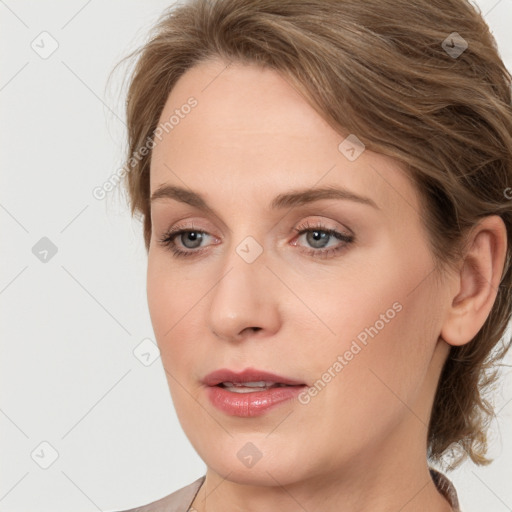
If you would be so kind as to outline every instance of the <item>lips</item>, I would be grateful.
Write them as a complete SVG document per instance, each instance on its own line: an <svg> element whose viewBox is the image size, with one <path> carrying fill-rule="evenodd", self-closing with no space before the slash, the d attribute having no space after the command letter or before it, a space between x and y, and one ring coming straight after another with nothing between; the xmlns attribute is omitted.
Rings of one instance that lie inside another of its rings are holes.
<svg viewBox="0 0 512 512"><path fill-rule="evenodd" d="M219 410L228 415L248 418L261 415L274 408L297 397L306 384L297 380L263 371L252 369L247 369L241 372L236 372L226 369L221 369L207 375L203 380L210 403Z"/></svg>

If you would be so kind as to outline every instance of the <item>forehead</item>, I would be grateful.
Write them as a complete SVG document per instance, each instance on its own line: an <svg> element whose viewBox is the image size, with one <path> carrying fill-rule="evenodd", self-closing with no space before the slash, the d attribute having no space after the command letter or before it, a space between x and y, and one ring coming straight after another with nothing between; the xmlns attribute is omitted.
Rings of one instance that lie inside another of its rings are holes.
<svg viewBox="0 0 512 512"><path fill-rule="evenodd" d="M260 68L253 65L234 64L228 65L222 61L217 60L199 64L186 72L178 81L168 98L160 119L161 124L184 106L192 95L198 103L167 135L167 143L158 149L155 153L172 151L178 157L184 139L193 138L200 141L198 150L205 151L215 150L218 158L222 150L230 149L233 154L242 147L246 155L261 156L262 148L268 154L292 153L297 144L314 153L330 146L336 148L339 137L290 84L286 79L273 70ZM323 148L317 147L320 141L324 141Z"/></svg>
<svg viewBox="0 0 512 512"><path fill-rule="evenodd" d="M168 98L160 118L160 125L173 118L172 128L163 131L152 153L150 180L152 192L165 182L191 188L208 196L209 185L222 182L226 196L247 187L267 195L281 183L291 189L316 185L342 185L360 194L372 197L379 206L392 209L411 208L416 201L414 191L405 176L404 168L392 159L367 150L355 161L349 161L338 147L347 135L336 132L289 82L284 76L273 70L242 64L229 64L220 60L212 60L193 67L179 79ZM190 97L197 102L193 108L182 108L190 103Z"/></svg>

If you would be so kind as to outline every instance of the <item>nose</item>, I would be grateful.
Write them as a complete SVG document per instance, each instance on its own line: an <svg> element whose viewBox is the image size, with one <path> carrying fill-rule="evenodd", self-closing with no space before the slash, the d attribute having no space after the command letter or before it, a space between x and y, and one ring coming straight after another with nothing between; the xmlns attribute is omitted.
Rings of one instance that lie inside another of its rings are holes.
<svg viewBox="0 0 512 512"><path fill-rule="evenodd" d="M266 267L264 253L255 261L248 263L234 253L227 263L223 275L212 290L210 299L209 322L211 331L218 337L226 341L238 342L254 334L264 337L274 334L279 330L281 321L279 310L279 294L278 285L272 272Z"/></svg>

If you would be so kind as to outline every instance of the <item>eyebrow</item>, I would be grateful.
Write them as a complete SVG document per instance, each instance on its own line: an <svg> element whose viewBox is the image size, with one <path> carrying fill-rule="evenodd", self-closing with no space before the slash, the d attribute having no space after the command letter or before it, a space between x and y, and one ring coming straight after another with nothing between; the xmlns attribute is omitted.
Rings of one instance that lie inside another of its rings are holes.
<svg viewBox="0 0 512 512"><path fill-rule="evenodd" d="M270 204L270 209L275 210L300 206L324 199L330 199L347 200L370 206L380 211L380 209L374 201L370 198L358 195L344 188L330 187L302 189L286 193L280 194L274 198ZM160 199L172 199L182 202L210 213L214 213L213 209L208 205L203 197L199 194L181 187L169 185L160 185L151 196L150 202Z"/></svg>

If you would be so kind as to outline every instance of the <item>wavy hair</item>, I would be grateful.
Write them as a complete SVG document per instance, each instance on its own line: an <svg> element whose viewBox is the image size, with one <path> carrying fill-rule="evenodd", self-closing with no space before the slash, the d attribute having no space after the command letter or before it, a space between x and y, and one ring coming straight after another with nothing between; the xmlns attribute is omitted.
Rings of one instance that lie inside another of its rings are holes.
<svg viewBox="0 0 512 512"><path fill-rule="evenodd" d="M490 314L477 335L466 345L451 347L437 387L428 430L428 458L440 463L449 450L455 467L468 456L477 464L489 464L487 432L494 413L486 392L497 382L499 362L511 346L505 332L511 316L511 287L512 216L511 201L506 192L512 181L512 133L511 76L503 64L487 24L474 6L463 0L193 0L172 6L162 14L143 46L121 60L135 59L126 100L128 135L127 161L132 160L125 181L133 213L142 217L145 245L148 250L151 236L149 173L151 150L141 157L138 151L151 142L169 93L179 78L190 68L213 57L270 68L282 74L335 130L357 134L367 148L390 156L403 163L420 196L423 220L435 259L441 270L456 265L463 254L465 235L483 216L500 215L507 228L507 254L500 285Z"/></svg>

